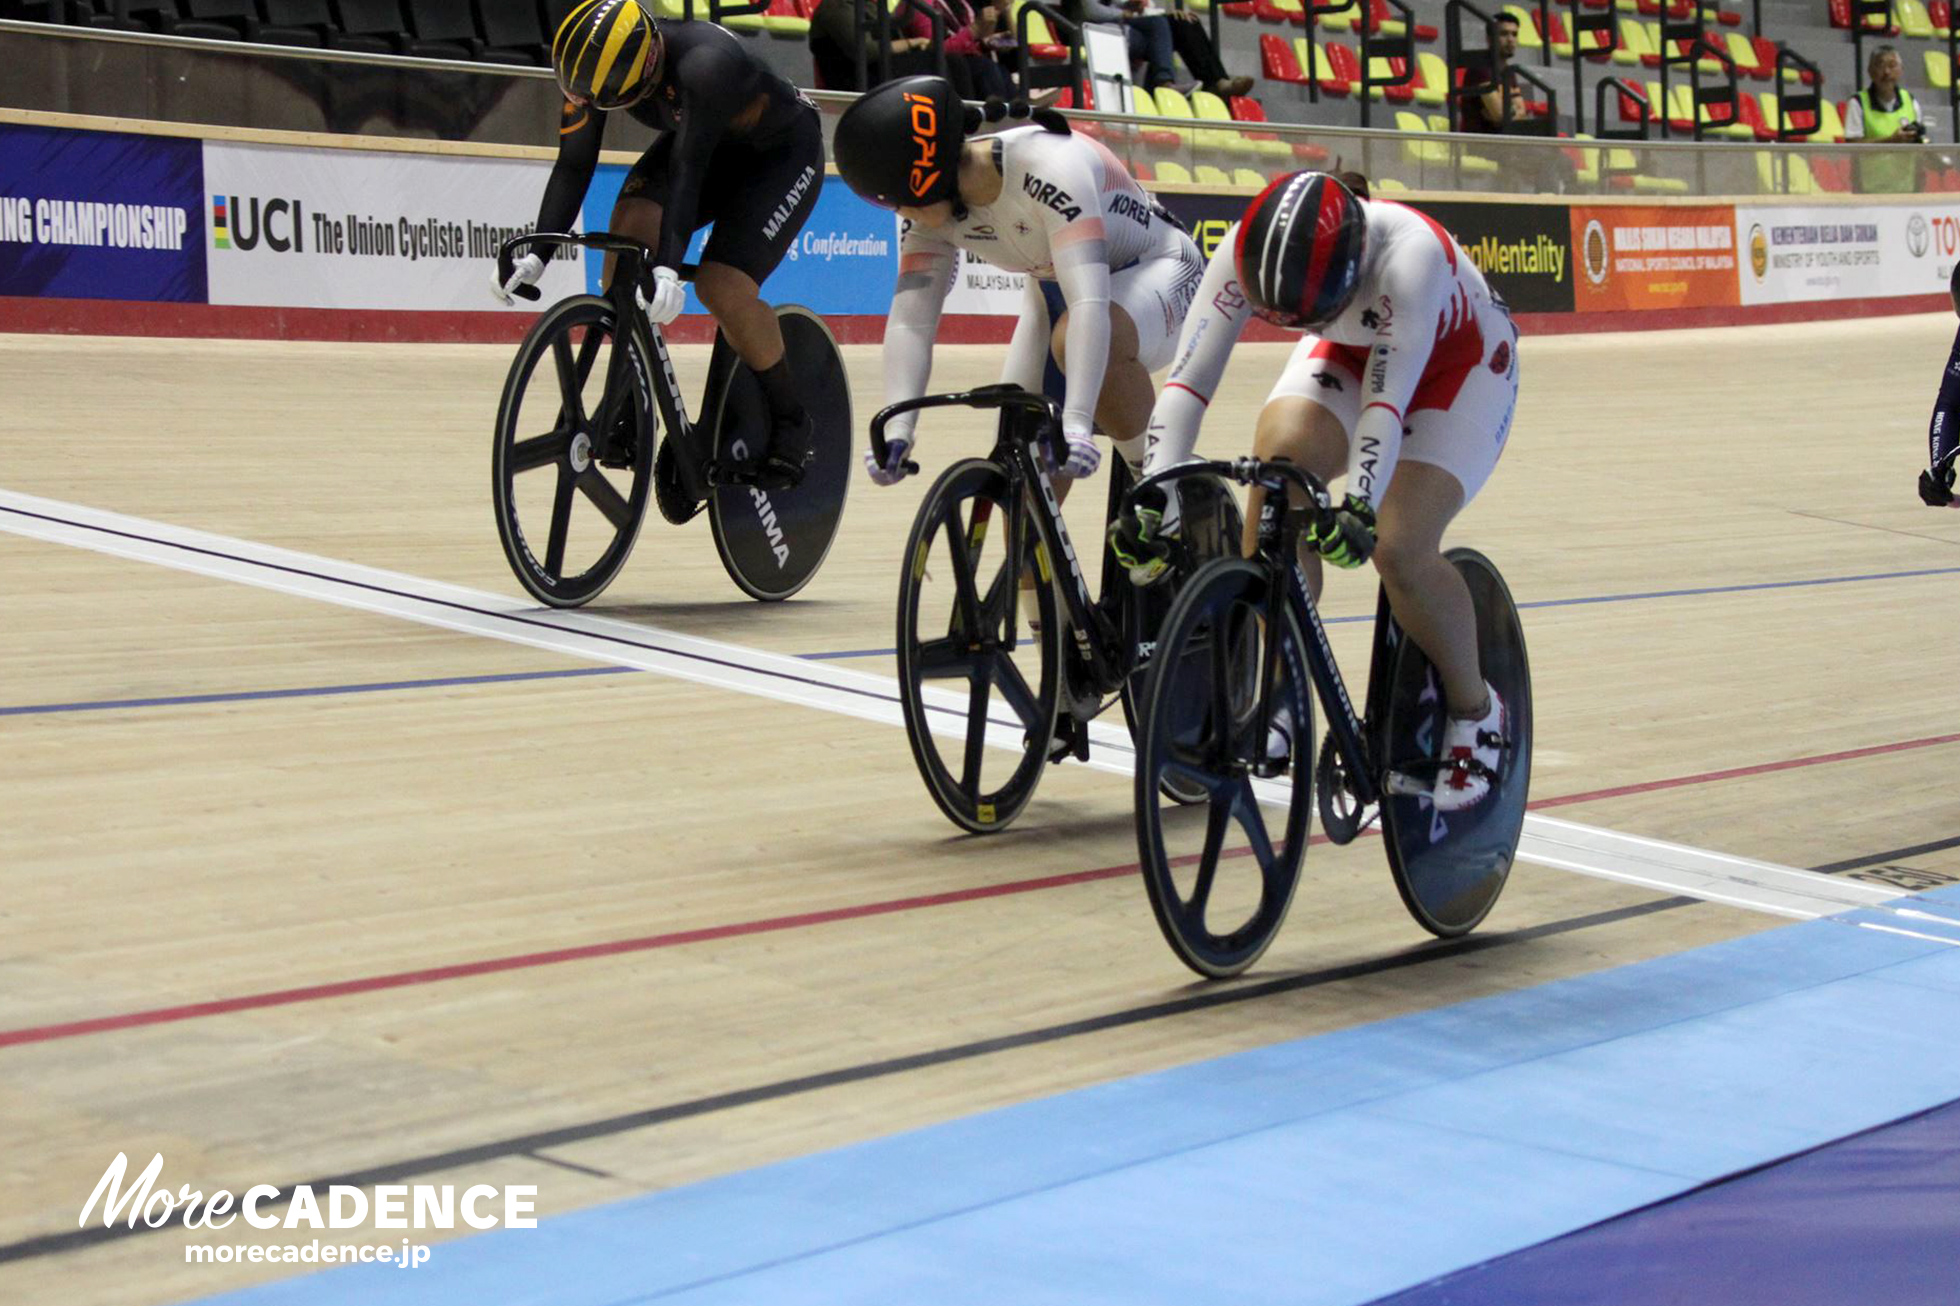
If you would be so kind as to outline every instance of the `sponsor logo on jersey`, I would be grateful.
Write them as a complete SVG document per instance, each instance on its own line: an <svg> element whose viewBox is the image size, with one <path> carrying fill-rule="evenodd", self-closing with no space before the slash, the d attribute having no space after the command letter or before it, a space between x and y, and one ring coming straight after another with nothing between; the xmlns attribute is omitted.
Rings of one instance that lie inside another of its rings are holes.
<svg viewBox="0 0 1960 1306"><path fill-rule="evenodd" d="M1073 222L1081 216L1082 210L1069 193L1031 174L1025 174L1023 180L1024 192L1038 203L1050 208L1068 221Z"/></svg>
<svg viewBox="0 0 1960 1306"><path fill-rule="evenodd" d="M1509 342L1500 342L1493 354L1489 364L1491 371L1501 376L1506 374L1510 366L1511 360L1511 347Z"/></svg>

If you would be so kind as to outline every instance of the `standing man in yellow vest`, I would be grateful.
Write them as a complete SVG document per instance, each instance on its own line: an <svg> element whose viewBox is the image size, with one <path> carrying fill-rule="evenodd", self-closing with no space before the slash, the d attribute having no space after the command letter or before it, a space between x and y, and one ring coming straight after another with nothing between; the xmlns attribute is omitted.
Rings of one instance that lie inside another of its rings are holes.
<svg viewBox="0 0 1960 1306"><path fill-rule="evenodd" d="M1894 47L1884 44L1875 49L1868 62L1869 85L1847 104L1844 124L1846 140L1868 144L1919 144L1927 138L1926 124L1913 97L1901 86L1902 62ZM1888 151L1858 158L1858 181L1860 192L1910 192L1916 188L1918 159L1910 153Z"/></svg>

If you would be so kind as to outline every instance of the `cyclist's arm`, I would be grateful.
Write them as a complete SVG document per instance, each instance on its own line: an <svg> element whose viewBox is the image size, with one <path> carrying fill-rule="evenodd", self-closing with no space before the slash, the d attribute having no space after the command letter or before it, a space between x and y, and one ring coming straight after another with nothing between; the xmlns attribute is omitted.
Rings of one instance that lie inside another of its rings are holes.
<svg viewBox="0 0 1960 1306"><path fill-rule="evenodd" d="M545 188L537 226L539 231L556 232L570 231L575 224L586 193L598 164L603 133L603 114L587 105L577 105L566 99L563 106L559 128L559 151ZM554 247L539 245L531 248L546 262L552 257Z"/></svg>
<svg viewBox="0 0 1960 1306"><path fill-rule="evenodd" d="M654 264L678 269L694 232L702 186L709 163L728 126L754 98L755 68L735 53L712 44L689 51L675 73L683 107L669 160L668 192Z"/></svg>
<svg viewBox="0 0 1960 1306"><path fill-rule="evenodd" d="M933 348L943 307L957 264L957 252L950 244L925 235L916 227L907 231L901 243L900 269L885 332L882 353L885 403L889 405L923 396L930 373ZM905 413L887 424L889 439L911 441L917 413Z"/></svg>
<svg viewBox="0 0 1960 1306"><path fill-rule="evenodd" d="M1439 333L1454 324L1453 317L1473 312L1466 297L1449 302L1456 284L1441 246L1427 243L1398 251L1395 267L1384 267L1374 290L1393 310L1380 316L1362 383L1363 406L1351 436L1345 494L1364 498L1378 511L1397 464L1409 406L1431 356Z"/></svg>
<svg viewBox="0 0 1960 1306"><path fill-rule="evenodd" d="M1038 281L1032 276L1025 278L1020 311L1007 353L1001 376L1002 381L1038 393L1043 388L1052 332L1047 305Z"/></svg>
<svg viewBox="0 0 1960 1306"><path fill-rule="evenodd" d="M1952 459L1960 448L1960 335L1957 334L1941 383L1928 434L1929 467L1937 469L1947 460Z"/></svg>
<svg viewBox="0 0 1960 1306"><path fill-rule="evenodd" d="M1250 308L1238 281L1234 254L1238 228L1236 222L1227 230L1209 262L1180 332L1173 368L1154 405L1147 431L1146 475L1191 458L1205 409L1219 384L1231 350L1250 316Z"/></svg>
<svg viewBox="0 0 1960 1306"><path fill-rule="evenodd" d="M1054 198L1038 207L1049 240L1050 258L1067 309L1065 388L1063 426L1065 435L1084 440L1090 436L1107 366L1110 337L1110 272L1099 182L1082 152L1053 150L1041 169L1040 182L1054 184Z"/></svg>

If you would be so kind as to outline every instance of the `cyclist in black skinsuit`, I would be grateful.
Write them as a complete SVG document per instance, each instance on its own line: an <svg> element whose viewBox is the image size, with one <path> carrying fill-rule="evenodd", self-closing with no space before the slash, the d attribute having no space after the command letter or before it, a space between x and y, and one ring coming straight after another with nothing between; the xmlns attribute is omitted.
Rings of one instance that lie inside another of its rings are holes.
<svg viewBox="0 0 1960 1306"><path fill-rule="evenodd" d="M1920 473L1918 487L1923 502L1930 506L1960 507L1955 498L1956 464L1960 454L1960 335L1956 335L1942 379L1928 434L1929 467ZM1960 314L1960 264L1956 264L1949 286L1956 312Z"/></svg>
<svg viewBox="0 0 1960 1306"><path fill-rule="evenodd" d="M557 232L571 228L598 163L606 110L622 109L660 134L626 178L609 224L611 231L638 240L655 251L649 317L662 326L677 316L684 301L677 270L694 230L714 222L695 277L695 290L737 352L760 379L772 413L773 439L769 453L746 471L771 488L797 483L807 455L808 421L785 363L783 340L774 311L759 297L759 287L788 251L822 188L824 160L818 111L799 91L743 48L740 40L711 22L656 22L636 0L581 0L562 24L553 43L553 64L565 97L558 157L545 190L538 229ZM529 254L498 293L507 300L517 284L532 284L542 272L543 258ZM706 497L698 464L682 470L690 494Z"/></svg>

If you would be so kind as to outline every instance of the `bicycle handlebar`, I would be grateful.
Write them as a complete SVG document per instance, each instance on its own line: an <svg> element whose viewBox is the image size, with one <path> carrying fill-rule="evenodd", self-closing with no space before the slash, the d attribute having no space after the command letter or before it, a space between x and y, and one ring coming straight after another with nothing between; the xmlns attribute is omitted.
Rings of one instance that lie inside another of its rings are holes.
<svg viewBox="0 0 1960 1306"><path fill-rule="evenodd" d="M533 245L578 246L626 256L637 270L652 262L653 254L643 243L608 232L600 231L587 233L553 232L533 232L511 237L500 246L497 258L497 278L499 284L507 285L512 276L518 251ZM542 295L536 286L526 285L514 288L520 298L535 301ZM692 281L698 270L698 264L682 264L675 270L682 281Z"/></svg>
<svg viewBox="0 0 1960 1306"><path fill-rule="evenodd" d="M887 423L900 414L936 407L965 406L980 409L1020 409L1044 415L1047 419L1036 438L1046 435L1058 464L1066 459L1066 451L1062 447L1059 404L1052 399L1009 383L999 383L966 391L926 396L889 405L874 416L869 429L873 457L881 467L888 461L888 446L884 434ZM917 473L917 465L907 460L907 473Z"/></svg>
<svg viewBox="0 0 1960 1306"><path fill-rule="evenodd" d="M1191 461L1175 465L1146 477L1135 485L1130 492L1132 503L1141 492L1168 482L1194 475L1209 474L1249 486L1259 486L1271 492L1282 492L1289 481L1307 494L1320 514L1332 511L1331 495L1322 481L1311 473L1287 460L1267 461L1249 457L1233 460Z"/></svg>

